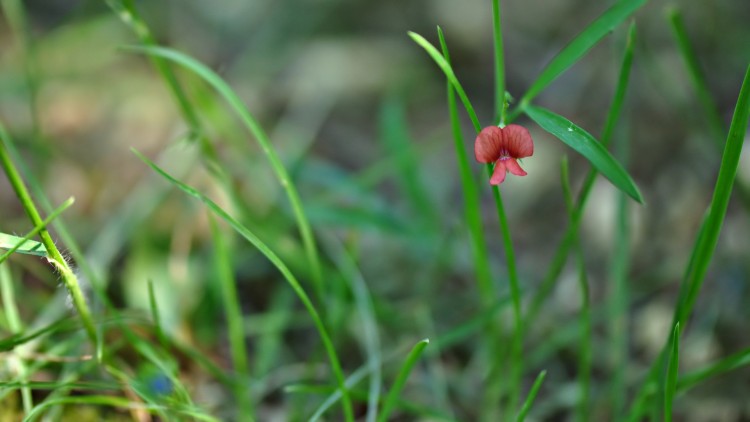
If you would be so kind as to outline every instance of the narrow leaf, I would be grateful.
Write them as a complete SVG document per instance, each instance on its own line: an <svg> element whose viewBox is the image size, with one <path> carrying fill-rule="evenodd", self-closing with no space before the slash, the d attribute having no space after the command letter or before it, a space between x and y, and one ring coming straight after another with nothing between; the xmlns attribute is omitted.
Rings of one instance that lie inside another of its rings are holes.
<svg viewBox="0 0 750 422"><path fill-rule="evenodd" d="M595 138L584 130L563 117L543 108L533 106L529 106L525 111L527 115L545 130L559 139L586 158L600 173L612 182L612 184L638 202L643 203L642 195L629 174Z"/></svg>
<svg viewBox="0 0 750 422"><path fill-rule="evenodd" d="M379 416L378 422L385 422L389 420L388 416L395 406L398 400L400 394L409 376L413 367L421 355L424 349L429 342L429 339L423 339L413 347L403 364L395 381L384 402L382 411Z"/></svg>
<svg viewBox="0 0 750 422"><path fill-rule="evenodd" d="M670 358L668 362L667 373L664 390L665 394L664 417L664 422L670 422L672 419L672 406L677 385L677 380L679 365L679 350L680 326L679 321L675 326L671 338L671 349Z"/></svg>
<svg viewBox="0 0 750 422"><path fill-rule="evenodd" d="M648 0L620 0L587 27L552 59L539 76L520 100L518 109L522 111L540 92L576 62L605 36L612 31Z"/></svg>
<svg viewBox="0 0 750 422"><path fill-rule="evenodd" d="M0 248L8 250L13 249L18 253L34 255L43 257L47 255L46 248L39 242L31 240L25 240L24 238L4 233L0 233Z"/></svg>
<svg viewBox="0 0 750 422"><path fill-rule="evenodd" d="M543 369L539 374L536 379L516 419L517 422L523 422L531 407L537 395L542 383L546 376L547 371Z"/></svg>
<svg viewBox="0 0 750 422"><path fill-rule="evenodd" d="M185 193L201 201L217 216L230 225L233 229L247 240L261 252L280 272L303 304L313 320L325 348L335 377L342 394L342 399L346 421L354 421L353 411L340 362L332 341L324 325L319 313L297 279L292 273L289 268L276 253L271 250L266 244L251 231L230 215L213 201L195 189L174 178L137 151L132 150L139 158L156 172Z"/></svg>
<svg viewBox="0 0 750 422"><path fill-rule="evenodd" d="M441 69L450 83L453 87L461 100L477 133L481 130L481 126L474 110L465 92L448 62L438 50L423 37L415 32L407 32L411 38L424 49Z"/></svg>

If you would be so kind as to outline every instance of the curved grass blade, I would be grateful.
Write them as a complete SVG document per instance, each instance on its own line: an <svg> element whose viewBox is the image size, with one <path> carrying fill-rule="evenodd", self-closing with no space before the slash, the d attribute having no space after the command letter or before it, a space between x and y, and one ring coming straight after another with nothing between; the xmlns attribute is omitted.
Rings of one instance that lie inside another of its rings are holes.
<svg viewBox="0 0 750 422"><path fill-rule="evenodd" d="M425 50L440 68L457 93L463 104L468 114L477 133L481 130L481 126L474 110L465 92L448 62L438 50L423 37L416 33L409 31L408 34L415 42ZM438 27L439 34L442 31Z"/></svg>
<svg viewBox="0 0 750 422"><path fill-rule="evenodd" d="M404 362L394 383L384 401L382 410L378 418L378 422L384 422L388 421L388 416L394 408L398 400L399 395L405 384L413 367L421 355L424 349L429 343L429 339L423 339L414 346Z"/></svg>
<svg viewBox="0 0 750 422"><path fill-rule="evenodd" d="M285 191L290 202L302 239L311 270L315 291L319 299L323 299L322 271L319 257L312 230L304 210L296 188L265 132L249 111L240 98L222 78L212 70L195 59L173 49L148 46L150 47L126 47L127 50L141 53L170 60L181 65L190 70L210 84L229 104L256 139L267 158L279 182Z"/></svg>
<svg viewBox="0 0 750 422"><path fill-rule="evenodd" d="M521 113L539 93L576 62L605 36L612 31L628 17L644 4L648 0L620 0L589 25L552 59L521 99L518 106L507 120L511 121Z"/></svg>
<svg viewBox="0 0 750 422"><path fill-rule="evenodd" d="M62 204L56 209L40 224L22 238L2 233L0 233L0 249L7 249L7 251L0 256L0 263L4 262L10 255L16 252L20 253L46 257L47 253L46 249L43 244L29 239L37 234L54 220L58 216L74 203L74 199L71 197Z"/></svg>
<svg viewBox="0 0 750 422"><path fill-rule="evenodd" d="M382 387L381 360L381 344L378 332L377 318L375 313L373 301L366 282L352 254L346 250L342 242L331 235L331 240L327 243L333 259L353 294L356 308L361 320L364 353L367 357L367 365L371 371L367 400L367 407L366 422L375 422L377 418L378 404L380 400L380 394Z"/></svg>
<svg viewBox="0 0 750 422"><path fill-rule="evenodd" d="M675 326L671 338L671 350L670 357L668 362L667 371L664 388L665 399L664 406L664 422L672 422L672 406L677 385L677 381L679 365L679 349L680 327L679 321Z"/></svg>
<svg viewBox="0 0 750 422"><path fill-rule="evenodd" d="M691 45L680 13L676 8L672 7L667 12L667 17L680 52L687 68L688 73L711 130L717 143L721 144L726 136L726 131L717 107L708 87L698 59Z"/></svg>
<svg viewBox="0 0 750 422"><path fill-rule="evenodd" d="M546 376L547 371L543 369L539 374L536 379L516 419L516 422L523 422L531 407L542 384L542 383Z"/></svg>
<svg viewBox="0 0 750 422"><path fill-rule="evenodd" d="M624 192L639 203L643 203L643 198L635 183L627 172L595 138L584 130L563 117L543 108L532 106L528 106L525 111L527 115L546 131L553 135L589 160L590 163L616 187Z"/></svg>
<svg viewBox="0 0 750 422"><path fill-rule="evenodd" d="M318 331L331 364L332 370L342 393L342 400L345 414L347 421L353 421L353 410L347 390L343 373L336 351L320 316L308 295L283 261L261 240L252 232L207 197L193 188L174 178L137 151L132 150L137 156L156 172L185 193L201 201L217 216L227 223L261 252L282 274L301 301L310 315Z"/></svg>
<svg viewBox="0 0 750 422"><path fill-rule="evenodd" d="M684 392L701 383L709 379L727 372L746 366L750 365L750 347L739 352L722 359L706 367L684 375L680 378L677 387L677 392Z"/></svg>
<svg viewBox="0 0 750 422"><path fill-rule="evenodd" d="M750 115L750 67L748 65L740 91L725 147L713 196L705 219L700 228L681 287L679 300L675 310L674 323L684 327L699 294L716 246L726 212L738 166ZM666 345L659 357L653 364L635 398L628 416L629 421L639 420L643 413L645 403L653 392L659 371L664 366Z"/></svg>

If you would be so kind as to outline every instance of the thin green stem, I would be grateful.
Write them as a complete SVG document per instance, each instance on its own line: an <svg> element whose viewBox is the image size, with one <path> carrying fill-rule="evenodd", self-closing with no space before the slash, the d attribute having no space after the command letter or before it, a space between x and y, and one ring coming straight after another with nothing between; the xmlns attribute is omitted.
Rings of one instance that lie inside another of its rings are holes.
<svg viewBox="0 0 750 422"><path fill-rule="evenodd" d="M20 241L14 246L1 255L0 256L0 264L6 260L31 238L36 235L53 221L58 216L68 208L76 201L71 197L62 204L56 209L39 225L22 237ZM45 248L43 256L46 256L46 250Z"/></svg>
<svg viewBox="0 0 750 422"><path fill-rule="evenodd" d="M580 334L579 366L580 398L578 409L578 421L587 422L590 411L590 397L592 350L592 326L590 300L589 286L586 274L583 249L576 231L573 242L576 249L576 261L578 272L581 297L581 307L579 324L581 333ZM569 218L573 217L574 207L569 179L568 162L567 157L563 157L561 168L562 189Z"/></svg>
<svg viewBox="0 0 750 422"><path fill-rule="evenodd" d="M74 306L78 312L88 336L93 345L97 345L97 337L95 328L88 305L85 300L76 276L56 246L47 229L43 228L38 232L48 254L48 260L59 272L63 282L71 295ZM0 124L0 162L15 192L32 223L36 226L44 226L44 221L41 217L25 185L21 176L7 153L6 144L12 142L3 128Z"/></svg>
<svg viewBox="0 0 750 422"><path fill-rule="evenodd" d="M526 400L523 405L516 418L516 422L523 422L530 409L546 376L547 371L545 370L540 372L531 388Z"/></svg>
<svg viewBox="0 0 750 422"><path fill-rule="evenodd" d="M511 358L510 362L511 374L510 397L508 411L513 413L517 405L520 391L521 377L523 370L522 347L523 349L523 323L521 305L521 295L515 260L515 256L509 227L501 195L497 185L491 187L496 207L504 248L509 280L510 290L512 300L514 320L514 329L511 350ZM486 166L488 178L492 176L493 169L490 163Z"/></svg>
<svg viewBox="0 0 750 422"><path fill-rule="evenodd" d="M500 0L492 0L493 22L493 34L495 54L495 83L496 87L495 96L495 106L496 120L501 127L505 124L506 105L505 100L505 90L506 92L505 81L504 52L501 24L501 13Z"/></svg>
<svg viewBox="0 0 750 422"><path fill-rule="evenodd" d="M245 332L241 307L237 291L230 254L227 242L217 226L214 218L209 216L210 225L214 246L214 258L217 278L220 284L228 329L228 336L230 348L230 353L234 369L240 380L234 388L235 398L239 406L238 420L250 422L253 418L253 407L252 396L246 387L248 383L244 381L249 374L249 370L245 340Z"/></svg>

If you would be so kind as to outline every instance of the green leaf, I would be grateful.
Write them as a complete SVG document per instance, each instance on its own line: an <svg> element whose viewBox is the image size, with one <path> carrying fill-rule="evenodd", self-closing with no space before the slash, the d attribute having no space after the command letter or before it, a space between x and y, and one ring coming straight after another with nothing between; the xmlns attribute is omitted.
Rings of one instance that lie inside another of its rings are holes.
<svg viewBox="0 0 750 422"><path fill-rule="evenodd" d="M575 63L590 49L640 7L648 0L620 0L593 22L554 57L524 95L519 102L519 109L522 110L545 88L559 76Z"/></svg>
<svg viewBox="0 0 750 422"><path fill-rule="evenodd" d="M0 233L0 248L10 250L17 246L16 252L24 254L34 255L43 257L48 256L45 247L39 242L31 240L25 240L21 237L14 236L9 234Z"/></svg>
<svg viewBox="0 0 750 422"><path fill-rule="evenodd" d="M679 350L680 328L680 323L678 322L675 326L671 338L671 351L668 363L667 375L664 388L665 393L664 412L664 422L671 422L672 418L672 406L677 386L677 382L679 365Z"/></svg>
<svg viewBox="0 0 750 422"><path fill-rule="evenodd" d="M643 199L641 193L628 173L594 137L584 130L563 117L543 108L532 106L528 106L525 111L527 115L546 131L553 135L589 160L591 164L615 186L638 202L643 204Z"/></svg>
<svg viewBox="0 0 750 422"><path fill-rule="evenodd" d="M413 367L421 355L424 349L429 343L429 339L423 339L414 346L404 362L392 387L385 399L381 414L379 415L378 422L386 422L391 412L394 408L398 400L400 394L404 386Z"/></svg>
<svg viewBox="0 0 750 422"><path fill-rule="evenodd" d="M464 90L452 69L451 65L441 53L421 35L410 31L408 35L427 52L444 73L448 81L453 87L461 100L471 120L476 132L480 132L481 126L474 110ZM439 33L441 31L438 27Z"/></svg>

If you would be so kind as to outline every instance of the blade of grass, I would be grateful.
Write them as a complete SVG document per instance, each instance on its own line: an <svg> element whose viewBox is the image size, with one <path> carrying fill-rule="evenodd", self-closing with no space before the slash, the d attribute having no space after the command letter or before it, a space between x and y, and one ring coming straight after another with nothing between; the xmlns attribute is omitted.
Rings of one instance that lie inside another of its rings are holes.
<svg viewBox="0 0 750 422"><path fill-rule="evenodd" d="M347 421L353 421L353 409L345 385L345 380L338 356L331 340L319 314L309 297L295 277L281 259L248 229L236 220L220 207L204 195L193 188L174 178L134 149L133 151L136 155L150 167L172 184L188 195L200 200L217 216L226 222L236 231L253 245L279 270L301 301L310 315L318 331L329 359L335 377L341 390L345 416Z"/></svg>
<svg viewBox="0 0 750 422"><path fill-rule="evenodd" d="M21 238L14 236L0 233L0 248L9 249L0 256L0 264L9 258L10 255L16 252L46 257L47 253L43 245L39 242L28 240L37 234L54 220L58 216L74 203L74 200L71 196L56 209L43 221L41 225L37 225L34 229Z"/></svg>
<svg viewBox="0 0 750 422"><path fill-rule="evenodd" d="M414 346L407 357L402 366L393 385L385 398L381 412L377 421L380 422L384 422L388 421L388 418L395 406L399 396L409 376L413 367L421 355L424 349L429 343L429 339L423 339Z"/></svg>
<svg viewBox="0 0 750 422"><path fill-rule="evenodd" d="M240 379L244 379L249 376L249 371L245 341L245 332L240 300L237 292L229 248L213 217L209 215L210 228L214 247L214 253L215 273L221 287L222 298L227 324L231 358L234 370ZM235 399L238 404L238 420L244 421L251 420L254 414L252 398L246 382L237 382L234 389Z"/></svg>
<svg viewBox="0 0 750 422"><path fill-rule="evenodd" d="M463 88L455 75L449 62L438 50L423 37L416 33L409 31L408 34L412 39L428 53L445 75L447 79L461 100L468 114L477 133L481 130L481 126L474 110ZM438 26L438 35L442 34L442 30Z"/></svg>
<svg viewBox="0 0 750 422"><path fill-rule="evenodd" d="M596 169L592 168L587 175L578 196L575 216L568 226L542 283L533 298L527 312L525 325L532 324L544 302L551 292L567 260L568 254L573 243L573 237L580 224L589 195L592 189L598 173ZM611 142L611 137L619 117L629 82L629 77L632 66L634 40L635 42L635 24L631 24L629 31L618 78L618 83L610 106L605 125L600 141L606 147Z"/></svg>
<svg viewBox="0 0 750 422"><path fill-rule="evenodd" d="M717 145L722 147L726 136L726 130L715 101L710 93L709 87L697 56L690 42L680 11L674 7L670 7L667 11L667 16L674 36L696 94L701 105L710 130ZM736 179L735 187L745 209L750 211L750 188L740 179Z"/></svg>
<svg viewBox="0 0 750 422"><path fill-rule="evenodd" d="M17 252L21 254L35 255L36 256L43 257L47 256L46 248L39 242L31 240L29 239L36 235L41 228L40 229L29 233L23 237L18 237L10 234L0 233L0 249L6 249L7 251L0 258L0 262L2 262L8 258L11 254Z"/></svg>
<svg viewBox="0 0 750 422"><path fill-rule="evenodd" d="M64 284L71 295L74 306L79 314L87 334L93 345L97 345L97 336L91 313L81 290L77 277L59 251L46 228L39 230L41 240L49 255L47 259L57 270L60 274ZM34 226L44 226L44 222L39 213L18 171L7 153L6 147L11 141L3 126L0 124L0 162L14 190L26 213Z"/></svg>
<svg viewBox="0 0 750 422"><path fill-rule="evenodd" d="M679 364L679 350L680 326L679 321L675 326L670 339L671 347L670 346L671 352L667 367L667 372L664 385L664 422L672 422L672 409L677 383Z"/></svg>
<svg viewBox="0 0 750 422"><path fill-rule="evenodd" d="M574 64L605 36L611 32L640 7L644 5L647 0L620 0L589 25L553 58L522 97L516 109L511 112L508 120L512 121L531 104L532 100L552 82Z"/></svg>
<svg viewBox="0 0 750 422"><path fill-rule="evenodd" d="M682 393L712 378L731 371L750 365L750 347L724 358L704 368L693 371L680 377L677 386L677 392Z"/></svg>
<svg viewBox="0 0 750 422"><path fill-rule="evenodd" d="M698 59L691 46L680 12L674 7L670 7L667 11L667 17L681 55L685 63L690 78L712 133L717 143L722 144L726 136L726 130L719 114L718 115L717 107L710 93Z"/></svg>
<svg viewBox="0 0 750 422"><path fill-rule="evenodd" d="M371 296L364 278L353 257L344 247L339 239L332 238L328 243L331 255L351 289L354 296L357 313L362 321L362 330L364 353L367 357L367 365L370 369L370 382L367 400L368 405L366 418L366 422L375 422L377 418L378 404L380 400L380 393L382 386L380 339L378 333L377 321Z"/></svg>
<svg viewBox="0 0 750 422"><path fill-rule="evenodd" d="M716 246L723 223L737 170L745 134L750 116L750 66L747 67L741 88L723 154L713 195L707 214L700 228L680 289L680 293L673 320L675 325L679 324L682 331L685 327L703 283ZM659 375L665 364L669 344L665 344L659 358L653 364L635 398L628 416L629 421L639 420L650 395L652 394Z"/></svg>
<svg viewBox="0 0 750 422"><path fill-rule="evenodd" d="M411 203L412 207L419 217L415 224L425 224L434 230L438 227L436 208L428 196L423 184L420 180L418 172L419 161L412 147L403 103L393 95L384 101L381 107L380 118L381 138L390 155L396 158L399 181L406 197Z"/></svg>
<svg viewBox="0 0 750 422"><path fill-rule="evenodd" d="M575 233L573 242L576 249L576 260L581 297L581 309L579 314L580 338L579 346L578 379L580 383L580 399L578 409L578 420L587 422L590 411L591 372L593 351L592 350L592 326L589 287L586 274L583 250L577 233ZM561 177L563 194L569 218L572 219L574 214L574 204L569 181L569 173L567 156L564 156L561 165Z"/></svg>
<svg viewBox="0 0 750 422"><path fill-rule="evenodd" d="M296 188L265 132L257 121L251 114L241 99L220 76L203 64L191 57L172 49L160 47L127 47L127 50L146 54L150 56L159 57L175 62L195 73L212 86L221 95L240 118L243 123L256 139L267 158L279 182L285 191L292 208L300 233L311 270L314 289L319 299L323 301L324 295L321 265L313 233L303 207Z"/></svg>
<svg viewBox="0 0 750 422"><path fill-rule="evenodd" d="M3 308L10 332L14 335L19 335L24 329L22 320L18 310L11 272L7 264L0 263L0 294ZM19 381L19 386L24 413L29 413L34 405L31 390L28 384L29 369L23 360L15 353L7 358L7 368L14 368L16 373L13 377Z"/></svg>
<svg viewBox="0 0 750 422"><path fill-rule="evenodd" d="M622 415L624 410L626 393L626 373L628 361L629 342L628 317L628 308L630 301L630 292L628 278L628 271L630 263L630 220L628 215L630 203L624 192L618 191L616 201L616 221L614 237L614 250L611 268L611 275L613 282L612 291L607 302L609 310L608 315L609 327L611 334L611 363L613 371L610 393L610 398L612 405L612 415ZM619 136L616 140L616 155L626 168L629 161L629 146L626 136Z"/></svg>
<svg viewBox="0 0 750 422"><path fill-rule="evenodd" d="M530 106L525 109L527 115L545 130L585 157L601 174L611 181L614 186L626 193L639 203L643 203L642 195L629 174L611 155L603 145L587 132L563 117L543 108Z"/></svg>
<svg viewBox="0 0 750 422"><path fill-rule="evenodd" d="M485 303L491 303L494 297L492 283L492 279L488 252L482 228L479 192L474 180L469 159L464 144L455 96L456 89L448 80L447 91L448 105L454 144L464 200L464 217L467 224L471 241L474 263L477 279L477 289ZM441 29L438 26L438 34L445 62L450 68L450 55Z"/></svg>
<svg viewBox="0 0 750 422"><path fill-rule="evenodd" d="M545 369L539 373L524 403L516 418L516 422L523 422L531 408L541 386L546 376L547 371Z"/></svg>

